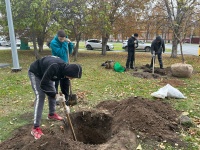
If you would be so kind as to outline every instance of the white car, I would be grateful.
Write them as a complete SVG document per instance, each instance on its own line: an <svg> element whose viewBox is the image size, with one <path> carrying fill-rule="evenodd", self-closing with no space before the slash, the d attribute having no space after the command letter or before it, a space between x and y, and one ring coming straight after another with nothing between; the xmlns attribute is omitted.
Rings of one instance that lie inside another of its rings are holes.
<svg viewBox="0 0 200 150"><path fill-rule="evenodd" d="M8 43L5 38L1 37L0 38L0 46L6 46Z"/></svg>
<svg viewBox="0 0 200 150"><path fill-rule="evenodd" d="M87 49L88 50L98 49L102 49L102 42L100 40L94 39L90 39L85 42L85 46ZM114 49L114 48L113 44L109 43L107 43L106 50L108 51Z"/></svg>
<svg viewBox="0 0 200 150"><path fill-rule="evenodd" d="M7 41L3 43L2 46L11 46L11 42L9 41ZM19 47L21 44L21 43L20 39L15 39L16 45L17 46Z"/></svg>
<svg viewBox="0 0 200 150"><path fill-rule="evenodd" d="M144 43L143 41L139 40L138 41L138 48L137 46L136 50L144 50L146 52L150 52L151 48L151 44L149 43ZM126 50L124 51L128 51L128 40L125 40L123 43L122 48Z"/></svg>

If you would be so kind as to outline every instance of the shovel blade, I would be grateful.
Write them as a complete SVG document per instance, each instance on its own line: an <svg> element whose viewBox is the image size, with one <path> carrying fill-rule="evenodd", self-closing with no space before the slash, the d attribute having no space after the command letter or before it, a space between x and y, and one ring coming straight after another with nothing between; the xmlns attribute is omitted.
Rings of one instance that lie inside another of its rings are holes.
<svg viewBox="0 0 200 150"><path fill-rule="evenodd" d="M76 94L71 94L73 95L69 96L69 98L68 102L69 106L73 106L77 104L77 99L78 99Z"/></svg>

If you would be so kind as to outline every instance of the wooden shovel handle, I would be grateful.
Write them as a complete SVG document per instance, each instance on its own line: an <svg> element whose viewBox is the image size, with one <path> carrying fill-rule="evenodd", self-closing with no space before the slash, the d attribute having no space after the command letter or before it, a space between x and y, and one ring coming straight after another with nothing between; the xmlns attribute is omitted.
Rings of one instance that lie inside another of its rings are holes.
<svg viewBox="0 0 200 150"><path fill-rule="evenodd" d="M67 108L65 102L62 102L62 106L63 105L66 117L70 126L70 128L72 132L74 140L77 141L77 140L74 130L70 117L68 111L67 113Z"/></svg>

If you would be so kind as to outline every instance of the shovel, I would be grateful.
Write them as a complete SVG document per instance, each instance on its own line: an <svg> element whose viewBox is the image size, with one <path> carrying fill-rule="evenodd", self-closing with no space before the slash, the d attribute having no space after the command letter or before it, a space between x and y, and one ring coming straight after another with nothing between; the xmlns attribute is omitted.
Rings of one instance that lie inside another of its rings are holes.
<svg viewBox="0 0 200 150"><path fill-rule="evenodd" d="M155 62L155 51L153 51L152 60L153 58L153 64L152 68L153 66L152 70L152 74L154 74L154 70Z"/></svg>
<svg viewBox="0 0 200 150"><path fill-rule="evenodd" d="M72 94L72 90L71 81L69 81L70 83L69 87L70 91L68 102L67 102L69 106L73 106L77 104L77 99L78 99L76 94Z"/></svg>
<svg viewBox="0 0 200 150"><path fill-rule="evenodd" d="M61 96L59 100L61 102L64 109L65 114L66 116L63 121L64 121L65 126L66 125L68 121L70 128L72 132L74 140L77 141L77 140L74 130L72 123L70 118L69 113L67 110L67 107L65 103L65 99L62 93L60 93L60 97ZM67 122L65 121L67 120Z"/></svg>
<svg viewBox="0 0 200 150"><path fill-rule="evenodd" d="M67 102L69 106L72 106L77 104L77 99L78 99L76 94L73 94L72 91L72 87L70 79L69 82L69 98ZM69 51L67 52L68 56L68 63L70 63L69 55Z"/></svg>

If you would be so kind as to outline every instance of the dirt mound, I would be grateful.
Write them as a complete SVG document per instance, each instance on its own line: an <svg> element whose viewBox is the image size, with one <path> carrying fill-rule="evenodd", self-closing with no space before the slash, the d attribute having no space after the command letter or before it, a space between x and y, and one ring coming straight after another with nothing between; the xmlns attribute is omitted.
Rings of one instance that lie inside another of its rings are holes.
<svg viewBox="0 0 200 150"><path fill-rule="evenodd" d="M172 76L171 69L170 67L166 67L168 68L161 69L157 67L154 68L154 73L152 73L152 67L151 69L149 64L146 64L146 65L139 67L138 66L135 70L134 68L133 76L141 78L153 79L151 78L157 79L170 77Z"/></svg>
<svg viewBox="0 0 200 150"><path fill-rule="evenodd" d="M166 140L173 143L179 141L179 140L175 132L179 130L179 128L178 124L176 120L180 113L175 110L166 102L159 100L154 101L150 101L146 99L136 97L134 98L129 98L129 99L117 102L115 101L105 101L100 103L97 107L99 108L103 108L109 110L114 117L113 124L113 132L118 132L119 128L124 127L129 129L132 131L140 133L143 137L146 137L160 141Z"/></svg>
<svg viewBox="0 0 200 150"><path fill-rule="evenodd" d="M177 133L179 130L179 126L176 120L180 113L176 111L166 102L160 100L150 101L150 100L138 97L131 97L121 101L104 101L100 103L93 110L79 110L78 112L70 114L71 119L74 126L75 133L78 141L74 141L69 126L60 121L56 122L47 121L43 120L44 125L41 127L45 135L39 140L35 140L30 133L31 125L27 125L20 128L16 131L13 137L1 143L0 146L2 150L13 149L22 149L26 150L45 149L51 150L55 149L66 150L78 150L82 149L93 150L108 150L125 149L123 150L135 149L140 141L145 141L149 139L153 140L155 142L161 142L165 140L169 143L173 145L177 143L181 146L185 146L183 142L178 137ZM156 144L152 149L158 148ZM149 145L146 149L150 150Z"/></svg>

